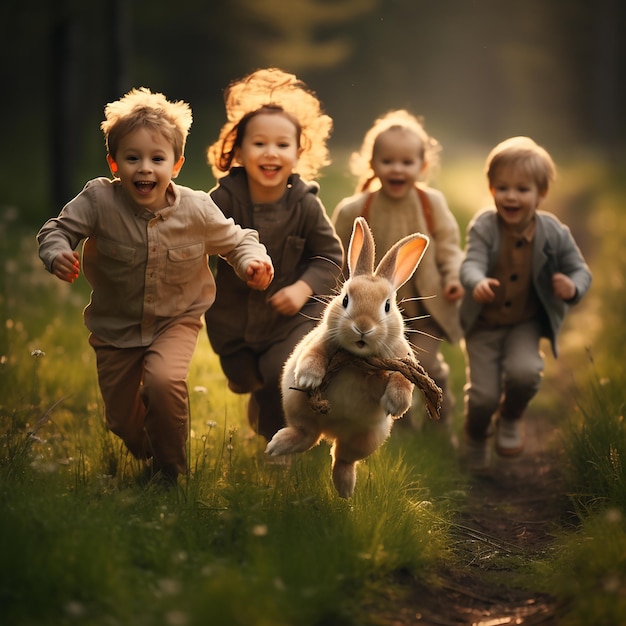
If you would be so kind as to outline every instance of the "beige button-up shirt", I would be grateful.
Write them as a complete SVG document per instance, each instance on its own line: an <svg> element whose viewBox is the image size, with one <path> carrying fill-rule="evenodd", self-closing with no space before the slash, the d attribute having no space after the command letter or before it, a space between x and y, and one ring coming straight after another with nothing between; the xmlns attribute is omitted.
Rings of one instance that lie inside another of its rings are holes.
<svg viewBox="0 0 626 626"><path fill-rule="evenodd" d="M60 252L73 250L84 238L82 270L92 288L91 299L84 312L85 323L89 330L100 339L114 346L123 348L149 345L164 328L184 318L198 320L215 300L215 283L208 265L208 255L217 254L223 256L242 280L246 280L246 268L252 260L271 261L254 230L244 229L225 217L206 192L193 190L171 183L168 195L170 205L154 214L133 204L118 181L100 177L87 183L82 192L65 206L59 216L46 222L37 235L40 256L49 272L55 258Z"/></svg>

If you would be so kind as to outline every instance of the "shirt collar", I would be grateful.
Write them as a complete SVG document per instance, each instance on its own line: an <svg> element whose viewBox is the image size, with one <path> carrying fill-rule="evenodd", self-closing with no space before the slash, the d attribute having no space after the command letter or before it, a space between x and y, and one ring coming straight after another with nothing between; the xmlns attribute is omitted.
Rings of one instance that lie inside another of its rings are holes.
<svg viewBox="0 0 626 626"><path fill-rule="evenodd" d="M172 180L166 191L166 196L169 203L167 207L156 212L154 215L160 217L163 221L167 220L178 207L180 203L180 190Z"/></svg>
<svg viewBox="0 0 626 626"><path fill-rule="evenodd" d="M501 220L502 227L505 233L510 237L516 239L520 239L524 240L529 243L533 240L535 234L536 228L536 217L535 214L521 232L517 230L509 227Z"/></svg>

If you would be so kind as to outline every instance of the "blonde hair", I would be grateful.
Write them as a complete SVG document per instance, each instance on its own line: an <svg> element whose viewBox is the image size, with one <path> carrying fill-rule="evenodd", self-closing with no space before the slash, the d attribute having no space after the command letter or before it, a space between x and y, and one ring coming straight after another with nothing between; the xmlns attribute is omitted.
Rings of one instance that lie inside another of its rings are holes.
<svg viewBox="0 0 626 626"><path fill-rule="evenodd" d="M332 119L323 113L321 104L314 92L295 76L276 68L258 70L243 78L230 84L225 93L225 105L227 121L221 129L218 140L207 149L208 161L216 178L224 176L233 165L236 149L241 146L248 122L257 115L262 113L283 114L294 123L298 140L299 156L295 171L304 178L313 179L317 177L321 168L329 164L330 160L326 143L332 129Z"/></svg>
<svg viewBox="0 0 626 626"><path fill-rule="evenodd" d="M494 179L498 170L506 166L522 167L526 173L531 176L540 191L548 191L550 184L556 179L556 167L549 153L529 137L517 136L508 139L495 146L487 157L485 169L490 188L493 186Z"/></svg>
<svg viewBox="0 0 626 626"><path fill-rule="evenodd" d="M423 173L430 173L438 163L438 155L441 149L440 144L433 138L428 135L423 126L423 118L418 118L402 108L401 110L393 110L376 119L373 125L365 135L360 150L352 154L350 160L350 171L358 178L356 191L364 191L370 188L376 177L371 164L378 142L379 137L384 133L390 130L402 130L414 133L421 143L421 152L419 156L423 160L424 166Z"/></svg>
<svg viewBox="0 0 626 626"><path fill-rule="evenodd" d="M172 145L176 162L183 155L187 137L192 121L192 113L188 104L181 101L169 102L162 93L152 93L149 89L142 87L130 91L122 98L105 106L105 119L101 124L101 129L105 136L105 141L108 153L114 158L120 142L121 138L138 128L145 128L150 131L162 134Z"/></svg>

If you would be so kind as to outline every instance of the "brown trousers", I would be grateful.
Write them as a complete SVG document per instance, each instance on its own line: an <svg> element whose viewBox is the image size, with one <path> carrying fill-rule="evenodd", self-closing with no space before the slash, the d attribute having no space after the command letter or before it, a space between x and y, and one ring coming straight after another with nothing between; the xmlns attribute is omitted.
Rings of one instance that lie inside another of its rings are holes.
<svg viewBox="0 0 626 626"><path fill-rule="evenodd" d="M286 425L282 406L281 377L284 364L297 344L317 323L313 320L305 320L300 324L294 327L286 338L271 345L263 351L257 351L247 347L232 354L220 356L221 368L231 384L246 392L251 392L248 408L248 420L252 429L269 441L278 430Z"/></svg>
<svg viewBox="0 0 626 626"><path fill-rule="evenodd" d="M186 446L189 420L187 376L201 326L200 321L186 320L169 327L154 339L150 345L132 348L117 348L100 340L92 334L88 341L95 350L99 383L105 406L105 415L108 428L123 440L128 449L136 458L145 459L153 458L154 467L177 473L187 473Z"/></svg>

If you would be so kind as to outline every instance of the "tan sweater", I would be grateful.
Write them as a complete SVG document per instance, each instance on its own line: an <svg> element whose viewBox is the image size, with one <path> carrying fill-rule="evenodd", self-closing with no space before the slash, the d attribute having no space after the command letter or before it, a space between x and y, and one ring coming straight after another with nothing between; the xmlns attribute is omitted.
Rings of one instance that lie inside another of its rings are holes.
<svg viewBox="0 0 626 626"><path fill-rule="evenodd" d="M398 291L398 300L407 318L421 314L420 308L430 314L442 330L449 342L457 343L462 335L459 320L459 303L449 303L442 295L444 287L452 281L458 281L463 254L460 245L460 233L457 221L450 210L442 193L430 187L422 187L430 201L432 230L428 226L417 192L412 193L405 199L393 200L378 191L374 192L369 211L369 222L376 244L376 262L399 239L415 232L426 234L430 237L430 244L413 278ZM361 215L369 192L364 192L342 200L335 209L332 220L346 250L350 240L354 219ZM401 300L417 296L424 298L418 302Z"/></svg>

